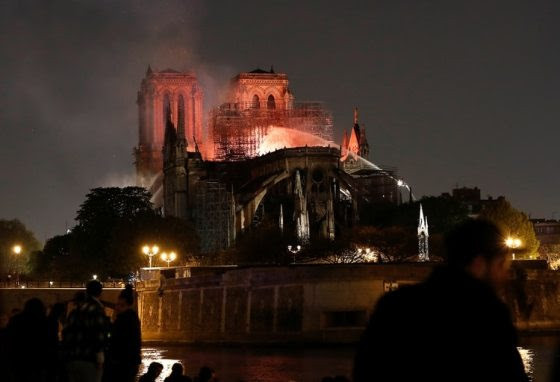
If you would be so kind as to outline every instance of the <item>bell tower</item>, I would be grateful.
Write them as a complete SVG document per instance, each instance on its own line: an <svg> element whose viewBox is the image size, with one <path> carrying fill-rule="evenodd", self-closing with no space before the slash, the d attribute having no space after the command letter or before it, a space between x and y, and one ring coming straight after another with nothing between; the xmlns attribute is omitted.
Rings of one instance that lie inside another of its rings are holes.
<svg viewBox="0 0 560 382"><path fill-rule="evenodd" d="M202 127L202 105L203 93L194 74L190 72L181 72L170 69L157 71L148 66L145 78L142 80L137 99L139 118L139 137L138 146L134 149L137 180L137 186L151 187L156 179L163 169L162 149L164 144L164 138L168 115L166 111L171 110L171 123L176 129L183 128L188 149L194 151L196 146L203 144Z"/></svg>

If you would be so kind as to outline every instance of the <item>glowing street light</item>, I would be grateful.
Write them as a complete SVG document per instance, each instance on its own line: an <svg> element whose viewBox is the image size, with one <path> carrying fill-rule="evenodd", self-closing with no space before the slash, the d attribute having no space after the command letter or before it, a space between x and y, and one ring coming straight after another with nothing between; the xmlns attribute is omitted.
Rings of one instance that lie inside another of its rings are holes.
<svg viewBox="0 0 560 382"><path fill-rule="evenodd" d="M505 243L506 246L514 250L518 248L522 245L522 241L518 238L512 237L511 236L506 238ZM512 252L512 259L515 260L515 254L516 253Z"/></svg>
<svg viewBox="0 0 560 382"><path fill-rule="evenodd" d="M152 268L152 257L158 254L159 252L159 248L157 245L153 245L150 247L149 245L145 245L142 249L142 252L149 257L149 268Z"/></svg>
<svg viewBox="0 0 560 382"><path fill-rule="evenodd" d="M21 254L22 250L22 246L18 244L17 244L12 247L12 249L13 253L17 255Z"/></svg>
<svg viewBox="0 0 560 382"><path fill-rule="evenodd" d="M288 245L287 247L288 251L292 253L293 257L293 262L295 265L296 261L296 254L301 251L301 245L294 246Z"/></svg>
<svg viewBox="0 0 560 382"><path fill-rule="evenodd" d="M163 261L167 262L167 266L170 267L170 262L174 261L176 258L177 257L175 252L170 252L169 254L165 252L163 252L160 257Z"/></svg>
<svg viewBox="0 0 560 382"><path fill-rule="evenodd" d="M93 274L92 277L93 280L97 280L98 277L97 274Z"/></svg>

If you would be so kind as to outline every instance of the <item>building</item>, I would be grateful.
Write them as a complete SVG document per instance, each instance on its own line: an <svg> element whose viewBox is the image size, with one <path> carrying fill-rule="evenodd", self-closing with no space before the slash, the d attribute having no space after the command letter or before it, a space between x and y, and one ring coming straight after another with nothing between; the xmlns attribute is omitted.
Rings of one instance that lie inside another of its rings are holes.
<svg viewBox="0 0 560 382"><path fill-rule="evenodd" d="M475 218L477 217L485 206L491 205L506 199L503 195L496 198L488 195L486 199L481 198L481 190L477 187L455 187L451 193L442 193L440 196L450 198L459 202L465 206L468 210L469 216Z"/></svg>
<svg viewBox="0 0 560 382"><path fill-rule="evenodd" d="M206 157L216 160L242 160L260 155L268 151L282 147L282 142L287 147L291 147L293 141L302 140L302 146L313 137L322 139L319 145L325 146L332 142L333 124L331 113L319 102L295 102L295 98L289 88L288 75L281 73L277 73L272 69L267 71L261 69L240 73L231 80L228 98L227 102L211 110L208 126L209 144ZM275 147L266 144L266 136L277 129L282 129L282 136L281 142L275 142Z"/></svg>
<svg viewBox="0 0 560 382"><path fill-rule="evenodd" d="M560 245L560 220L546 219L531 219L535 233L535 234L541 245L553 245L555 244Z"/></svg>
<svg viewBox="0 0 560 382"><path fill-rule="evenodd" d="M158 175L162 172L163 164L162 149L164 142L164 134L167 121L167 110L171 111L172 125L184 129L189 151L195 151L196 146L202 143L203 135L202 136L203 114L202 107L203 93L193 72L181 72L171 69L160 71L148 67L145 77L142 81L137 98L139 121L138 144L134 151L137 177L137 184L146 187L151 187Z"/></svg>
<svg viewBox="0 0 560 382"><path fill-rule="evenodd" d="M210 110L206 135L202 130L202 92L193 73L170 70L156 71L149 68L138 95L139 117L139 143L136 149L136 165L139 185L150 187L156 208L161 208L164 215L191 220L198 231L203 252L213 252L230 247L239 234L259 224L265 215L280 223L284 232L295 235L301 244L316 237L334 239L341 228L355 224L359 219L358 209L365 203L389 202L401 203L395 169L381 169L367 160L369 149L365 129L358 124L357 108L354 113L354 122L348 144L339 150L332 142L333 124L331 114L319 103L298 103L289 88L289 81L286 74L258 69L241 73L231 80L227 102Z"/></svg>

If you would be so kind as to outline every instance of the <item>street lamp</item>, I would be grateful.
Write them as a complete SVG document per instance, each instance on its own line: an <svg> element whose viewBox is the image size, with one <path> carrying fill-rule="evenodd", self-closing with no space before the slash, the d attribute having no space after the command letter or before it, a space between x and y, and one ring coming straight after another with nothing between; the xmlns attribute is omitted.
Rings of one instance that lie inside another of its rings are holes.
<svg viewBox="0 0 560 382"><path fill-rule="evenodd" d="M166 262L167 262L167 266L170 267L170 262L174 261L176 258L176 253L174 252L170 252L169 254L165 252L164 251L161 255L161 259Z"/></svg>
<svg viewBox="0 0 560 382"><path fill-rule="evenodd" d="M149 245L145 245L142 249L142 252L149 257L149 268L152 268L152 257L156 255L159 251L159 247L157 245L153 245L150 247Z"/></svg>
<svg viewBox="0 0 560 382"><path fill-rule="evenodd" d="M293 257L293 262L295 265L296 261L296 255L301 249L302 248L301 245L294 246L290 245L287 246L288 251L292 253Z"/></svg>
<svg viewBox="0 0 560 382"><path fill-rule="evenodd" d="M23 249L21 245L20 244L16 244L12 247L12 251L16 257L14 265L16 276L16 285L19 285L19 277L20 279L19 270L19 260L17 257L17 256L21 254Z"/></svg>
<svg viewBox="0 0 560 382"><path fill-rule="evenodd" d="M509 236L511 237L506 238L505 242L506 246L514 250L518 248L522 245L522 241L518 238L513 237ZM515 254L516 253L512 252L512 259L515 260Z"/></svg>

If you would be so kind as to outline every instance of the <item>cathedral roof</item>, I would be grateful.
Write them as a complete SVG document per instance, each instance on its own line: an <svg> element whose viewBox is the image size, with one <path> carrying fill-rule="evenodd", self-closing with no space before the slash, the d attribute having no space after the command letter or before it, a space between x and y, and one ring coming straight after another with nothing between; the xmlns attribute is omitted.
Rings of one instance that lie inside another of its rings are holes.
<svg viewBox="0 0 560 382"><path fill-rule="evenodd" d="M160 72L161 73L180 73L179 71L169 68L166 69Z"/></svg>
<svg viewBox="0 0 560 382"><path fill-rule="evenodd" d="M268 71L258 68L257 68L253 70L248 73L257 74L270 74L275 72L273 71Z"/></svg>

